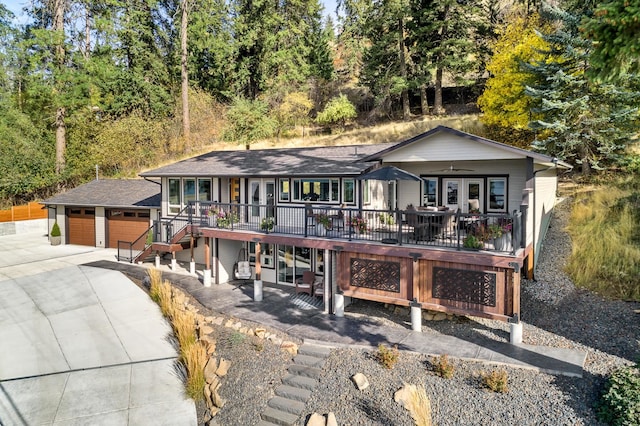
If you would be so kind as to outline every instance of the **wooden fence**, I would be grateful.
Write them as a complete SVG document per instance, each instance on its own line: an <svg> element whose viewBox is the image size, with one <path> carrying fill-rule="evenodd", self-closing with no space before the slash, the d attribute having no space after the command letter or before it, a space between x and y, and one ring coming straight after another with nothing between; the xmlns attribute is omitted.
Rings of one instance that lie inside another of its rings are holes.
<svg viewBox="0 0 640 426"><path fill-rule="evenodd" d="M48 216L47 209L43 208L43 205L37 202L32 202L27 205L15 206L10 209L0 210L0 222L10 222L26 220L47 218Z"/></svg>

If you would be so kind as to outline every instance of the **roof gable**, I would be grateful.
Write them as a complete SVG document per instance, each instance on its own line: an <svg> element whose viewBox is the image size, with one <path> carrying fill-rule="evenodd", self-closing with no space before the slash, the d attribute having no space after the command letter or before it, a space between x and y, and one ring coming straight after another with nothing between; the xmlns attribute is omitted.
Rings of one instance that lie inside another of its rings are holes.
<svg viewBox="0 0 640 426"><path fill-rule="evenodd" d="M549 156L522 149L467 133L444 126L439 126L431 130L404 141L364 159L368 161L381 160L385 162L393 162L397 163L408 162L462 161L516 159L531 158L536 162L548 164L557 164L562 167L571 168L571 166Z"/></svg>

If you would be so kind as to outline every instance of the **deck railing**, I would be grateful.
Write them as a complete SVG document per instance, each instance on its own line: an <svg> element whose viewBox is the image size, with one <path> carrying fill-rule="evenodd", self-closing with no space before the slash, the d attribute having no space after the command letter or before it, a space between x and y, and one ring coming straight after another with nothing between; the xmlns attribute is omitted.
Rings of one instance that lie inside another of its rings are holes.
<svg viewBox="0 0 640 426"><path fill-rule="evenodd" d="M368 241L402 245L406 244L463 250L481 250L513 253L521 247L522 235L522 213L515 211L511 214L492 214L464 213L457 211L394 210L359 209L316 205L282 206L194 201L186 207L185 223L194 224L202 228L215 228L284 234L306 237L310 236L333 239L345 239L351 241Z"/></svg>

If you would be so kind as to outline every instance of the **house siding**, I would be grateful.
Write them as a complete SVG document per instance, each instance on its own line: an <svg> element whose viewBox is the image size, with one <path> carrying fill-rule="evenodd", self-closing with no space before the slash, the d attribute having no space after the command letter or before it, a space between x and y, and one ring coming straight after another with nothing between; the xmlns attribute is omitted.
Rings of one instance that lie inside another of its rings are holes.
<svg viewBox="0 0 640 426"><path fill-rule="evenodd" d="M555 205L557 189L557 170L554 168L550 169L542 169L536 175L534 182L535 227L534 238L535 238L534 245L536 254L534 258L534 271L543 244L544 238L549 227L552 211Z"/></svg>
<svg viewBox="0 0 640 426"><path fill-rule="evenodd" d="M389 163L396 162L429 162L446 161L448 166L451 161L478 160L498 160L522 158L522 156L499 148L482 144L475 141L452 134L441 132L416 141L406 146L389 153L384 156L384 161Z"/></svg>

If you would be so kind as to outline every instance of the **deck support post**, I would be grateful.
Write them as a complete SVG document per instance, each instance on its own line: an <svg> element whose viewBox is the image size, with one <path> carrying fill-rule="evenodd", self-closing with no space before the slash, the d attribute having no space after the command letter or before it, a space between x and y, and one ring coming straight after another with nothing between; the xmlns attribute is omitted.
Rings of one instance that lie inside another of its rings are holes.
<svg viewBox="0 0 640 426"><path fill-rule="evenodd" d="M203 277L203 281L204 287L211 287L212 281L212 273L211 269L206 269L202 272L204 273Z"/></svg>
<svg viewBox="0 0 640 426"><path fill-rule="evenodd" d="M160 258L159 254L156 254L155 259L155 266L156 268L160 268Z"/></svg>
<svg viewBox="0 0 640 426"><path fill-rule="evenodd" d="M254 287L253 285L254 291L254 301L257 302L261 302L263 299L263 284L262 280L256 280L258 279L254 280Z"/></svg>
<svg viewBox="0 0 640 426"><path fill-rule="evenodd" d="M516 313L510 323L510 343L516 345L522 344L523 332L523 324L519 321L519 317Z"/></svg>
<svg viewBox="0 0 640 426"><path fill-rule="evenodd" d="M337 292L334 296L334 314L338 317L343 317L344 315L344 309L345 305L344 298L344 294L340 292Z"/></svg>
<svg viewBox="0 0 640 426"><path fill-rule="evenodd" d="M171 267L172 271L176 272L175 271L177 270L177 260L175 256L175 252L172 252Z"/></svg>
<svg viewBox="0 0 640 426"><path fill-rule="evenodd" d="M411 310L411 325L412 331L422 332L422 305L415 300L411 302L410 308Z"/></svg>
<svg viewBox="0 0 640 426"><path fill-rule="evenodd" d="M196 264L194 260L191 260L190 263L190 273L191 275L195 275L196 273Z"/></svg>

